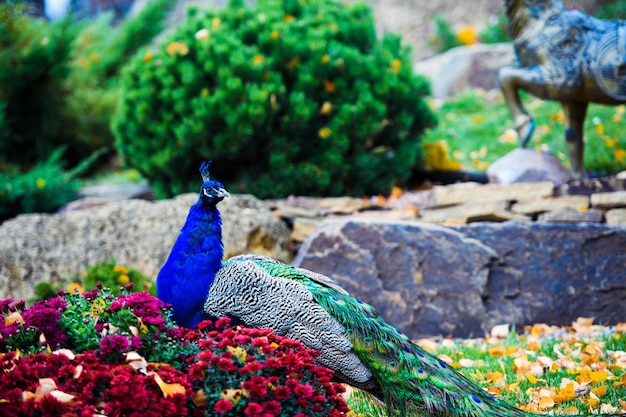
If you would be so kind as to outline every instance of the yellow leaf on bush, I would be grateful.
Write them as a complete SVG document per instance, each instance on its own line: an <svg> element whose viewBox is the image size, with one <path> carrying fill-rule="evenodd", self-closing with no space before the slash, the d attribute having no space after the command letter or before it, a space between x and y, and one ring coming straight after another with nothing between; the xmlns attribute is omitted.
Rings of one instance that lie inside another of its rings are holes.
<svg viewBox="0 0 626 417"><path fill-rule="evenodd" d="M245 362L247 357L247 353L246 352L243 348L239 347L237 347L227 346L227 348L232 355L236 358L240 359L240 360Z"/></svg>
<svg viewBox="0 0 626 417"><path fill-rule="evenodd" d="M206 399L207 399L206 395L202 389L200 389L195 392L193 398L192 396L192 401L196 406L200 407L205 405L206 403Z"/></svg>
<svg viewBox="0 0 626 417"><path fill-rule="evenodd" d="M15 311L5 317L5 326L9 326L12 324L16 323L16 322L21 324L22 325L24 324L24 320L22 316L19 312Z"/></svg>
<svg viewBox="0 0 626 417"><path fill-rule="evenodd" d="M221 397L230 401L235 405L241 400L243 394L247 395L245 392L240 389L224 389L221 394Z"/></svg>
<svg viewBox="0 0 626 417"><path fill-rule="evenodd" d="M165 382L157 373L153 373L154 380L157 383L163 394L165 398L166 397L178 394L186 395L186 391L183 385L178 383L174 383L170 384Z"/></svg>

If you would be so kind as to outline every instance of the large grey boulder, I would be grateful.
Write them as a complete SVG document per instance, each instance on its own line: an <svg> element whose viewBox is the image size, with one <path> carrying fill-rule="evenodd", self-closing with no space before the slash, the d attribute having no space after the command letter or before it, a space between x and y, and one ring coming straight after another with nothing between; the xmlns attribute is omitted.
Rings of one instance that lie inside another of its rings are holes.
<svg viewBox="0 0 626 417"><path fill-rule="evenodd" d="M510 184L524 182L532 182L549 181L553 182L555 186L560 186L569 182L574 179L572 175L551 153L543 152L531 149L517 148L497 160L487 168L487 174L490 182L495 183Z"/></svg>
<svg viewBox="0 0 626 417"><path fill-rule="evenodd" d="M509 323L519 326L541 322L567 326L579 316L595 317L597 322L611 324L626 318L626 268L626 228L595 224L550 224L533 222L475 223L467 226L449 227L413 222L348 221L326 222L304 242L293 264L330 276L355 296L375 306L384 318L410 336L449 335L459 336L482 335L497 324Z"/></svg>
<svg viewBox="0 0 626 417"><path fill-rule="evenodd" d="M498 260L498 253L491 248L452 229L437 225L409 222L383 222L365 221L330 222L321 226L302 246L293 264L327 275L335 280L353 295L376 307L385 319L411 337L429 334L447 334L482 333L482 321L487 313L483 301L487 286L490 267Z"/></svg>
<svg viewBox="0 0 626 417"><path fill-rule="evenodd" d="M489 45L481 44L469 46L460 46L443 53L419 62L414 65L414 72L424 76L430 80L433 98L445 99L452 97L466 90L478 88L485 90L498 89L497 73L500 68L507 65L514 65L515 56L511 43Z"/></svg>
<svg viewBox="0 0 626 417"><path fill-rule="evenodd" d="M191 206L197 199L197 194L185 194L173 199L153 202L142 200L133 200L113 202L85 210L72 210L57 214L32 214L19 216L0 225L0 298L28 299L33 296L33 287L41 281L54 282L81 272L88 266L115 258L118 263L135 269L154 279L166 259ZM220 205L223 221L223 237L226 257L244 253L255 253L270 256L287 262L291 260L291 254L288 249L290 232L285 225L270 212L260 200L248 195L238 195L224 200Z"/></svg>

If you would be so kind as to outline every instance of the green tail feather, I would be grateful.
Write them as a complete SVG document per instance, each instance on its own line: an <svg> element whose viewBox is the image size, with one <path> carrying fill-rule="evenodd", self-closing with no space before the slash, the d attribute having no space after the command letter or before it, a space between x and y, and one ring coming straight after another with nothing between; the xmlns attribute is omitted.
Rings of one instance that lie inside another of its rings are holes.
<svg viewBox="0 0 626 417"><path fill-rule="evenodd" d="M388 416L469 417L498 417L532 416L496 398L412 341L400 331L383 320L373 307L357 299L320 284L310 279L298 269L284 264L259 262L260 266L273 276L293 280L306 285L319 305L344 326L357 356L372 373L379 390L372 393L386 403Z"/></svg>

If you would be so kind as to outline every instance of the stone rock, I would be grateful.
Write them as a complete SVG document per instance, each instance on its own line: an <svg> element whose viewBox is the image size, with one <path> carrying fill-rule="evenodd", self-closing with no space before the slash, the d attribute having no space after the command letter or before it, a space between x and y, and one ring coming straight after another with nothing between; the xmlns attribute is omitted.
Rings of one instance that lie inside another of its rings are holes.
<svg viewBox="0 0 626 417"><path fill-rule="evenodd" d="M547 181L543 182L524 183L508 184L487 184L483 185L468 183L455 184L450 186L438 186L433 188L434 195L437 206L443 206L473 202L486 202L509 201L547 197L552 195L554 186L552 182Z"/></svg>
<svg viewBox="0 0 626 417"><path fill-rule="evenodd" d="M559 196L570 195L585 195L589 196L595 193L601 193L619 191L626 191L626 178L619 177L621 173L616 176L593 178L587 178L580 180L575 180L565 184L555 187L555 195Z"/></svg>
<svg viewBox="0 0 626 417"><path fill-rule="evenodd" d="M111 184L105 183L96 185L83 187L78 194L78 198L61 208L60 211L77 210L83 210L105 205L113 201L118 201L132 199L141 199L151 201L154 199L153 189L146 183L133 183Z"/></svg>
<svg viewBox="0 0 626 417"><path fill-rule="evenodd" d="M580 223L584 222L601 223L604 218L604 213L599 210L591 209L582 211L570 208L565 208L563 209L550 211L540 214L537 219L540 222Z"/></svg>
<svg viewBox="0 0 626 417"><path fill-rule="evenodd" d="M552 181L556 187L573 180L572 174L551 154L530 149L517 148L497 160L488 167L487 172L489 182L507 184L529 182Z"/></svg>
<svg viewBox="0 0 626 417"><path fill-rule="evenodd" d="M623 321L626 316L626 286L624 286L626 258L626 229L591 223L573 224L525 222L509 222L505 223L479 223L453 228L469 238L473 238L498 252L500 259L491 265L484 301L487 314L482 322L485 330L494 325L505 323L515 324L517 328L534 323L547 323L553 325L569 325L579 317L595 317L595 323L614 324Z"/></svg>
<svg viewBox="0 0 626 417"><path fill-rule="evenodd" d="M626 259L626 229L599 224L553 224L530 222L476 223L466 226L449 227L412 222L334 221L324 223L301 247L294 264L332 277L353 295L375 306L384 318L413 338L436 335L453 335L459 337L482 335L496 325L506 323L521 326L541 322L559 325L570 325L579 316L592 317L604 324L614 324L626 317L626 288L623 284Z"/></svg>
<svg viewBox="0 0 626 417"><path fill-rule="evenodd" d="M34 286L41 281L55 282L81 272L88 266L115 258L117 262L140 271L148 277L155 278L166 259L191 206L197 199L197 194L185 194L170 200L151 202L143 200L130 200L111 203L87 210L69 211L58 214L37 214L21 215L0 225L0 298L28 299L33 296ZM224 200L220 205L223 221L223 236L226 257L249 252L271 256L284 261L290 261L291 255L288 249L290 231L258 199L247 195L238 195Z"/></svg>
<svg viewBox="0 0 626 417"><path fill-rule="evenodd" d="M497 73L501 67L514 64L515 56L512 45L507 43L490 45L484 44L456 47L446 52L414 64L414 72L424 76L430 80L433 98L444 99L454 96L465 90L475 88L490 90L498 88Z"/></svg>
<svg viewBox="0 0 626 417"><path fill-rule="evenodd" d="M137 199L154 200L154 195L152 189L147 183L122 183L118 184L104 183L101 184L83 187L79 192L79 198L98 198L113 201L132 199Z"/></svg>
<svg viewBox="0 0 626 417"><path fill-rule="evenodd" d="M531 217L518 213L514 213L507 210L508 203L505 201L494 201L492 202L471 202L455 205L423 210L420 216L421 221L437 223L458 224L464 224L479 221L496 221L519 220L531 220Z"/></svg>
<svg viewBox="0 0 626 417"><path fill-rule="evenodd" d="M531 215L537 215L545 212L566 209L571 209L580 211L588 209L589 205L589 198L585 196L565 196L561 197L553 197L531 200L521 200L511 206L511 211Z"/></svg>
<svg viewBox="0 0 626 417"><path fill-rule="evenodd" d="M626 191L618 191L614 192L596 193L591 195L591 205L596 208L603 209L617 208L622 207L626 207Z"/></svg>
<svg viewBox="0 0 626 417"><path fill-rule="evenodd" d="M616 209L612 209L605 212L606 223L610 225L617 226L626 226L626 208L620 208Z"/></svg>
<svg viewBox="0 0 626 417"><path fill-rule="evenodd" d="M467 239L461 234L451 229L436 225L402 222L380 222L360 220L356 221L334 221L325 223L304 243L293 264L331 277L355 296L375 306L389 322L411 337L429 334L461 334L465 332L481 333L482 320L486 313L482 300L483 290L487 286L489 268L498 257L496 252L473 239Z"/></svg>

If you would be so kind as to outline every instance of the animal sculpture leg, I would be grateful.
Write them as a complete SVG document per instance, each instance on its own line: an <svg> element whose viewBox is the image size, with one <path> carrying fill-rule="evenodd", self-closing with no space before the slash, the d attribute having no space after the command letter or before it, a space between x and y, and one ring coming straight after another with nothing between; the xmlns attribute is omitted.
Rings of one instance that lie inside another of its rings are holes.
<svg viewBox="0 0 626 417"><path fill-rule="evenodd" d="M500 87L510 111L514 122L514 127L518 134L521 147L526 147L532 135L535 126L534 122L528 112L523 107L519 93L520 88L521 89L539 97L545 97L546 93L545 84L543 73L539 67L522 68L509 66L500 69L498 75L498 79Z"/></svg>
<svg viewBox="0 0 626 417"><path fill-rule="evenodd" d="M567 143L567 148L571 166L571 170L575 178L582 179L586 176L583 159L584 149L583 126L588 106L588 102L562 102L565 119L565 136Z"/></svg>

